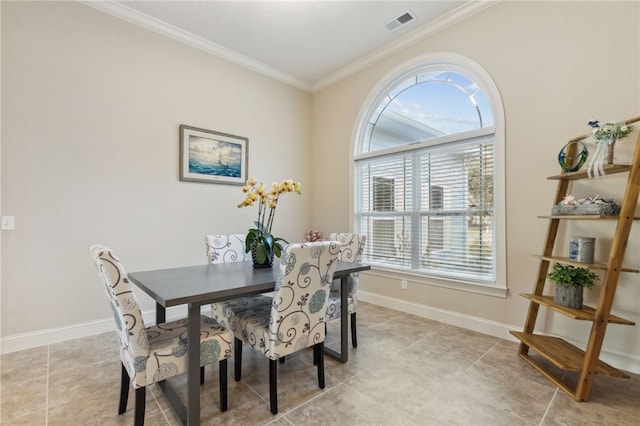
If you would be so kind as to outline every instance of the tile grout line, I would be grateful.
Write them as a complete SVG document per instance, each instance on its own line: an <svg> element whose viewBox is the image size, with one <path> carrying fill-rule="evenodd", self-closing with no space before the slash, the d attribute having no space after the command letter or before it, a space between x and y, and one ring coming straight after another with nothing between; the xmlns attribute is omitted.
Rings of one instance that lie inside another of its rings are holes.
<svg viewBox="0 0 640 426"><path fill-rule="evenodd" d="M171 408L166 409L168 410L163 410L160 401L157 399L161 396L160 395L156 395L156 392L152 392L154 399L160 410L160 412L164 418L168 426L172 425L172 422L167 414L168 411L171 415L173 415Z"/></svg>
<svg viewBox="0 0 640 426"><path fill-rule="evenodd" d="M477 364L490 352L501 343L502 339L499 339L498 341L487 350L467 368L468 369L473 367Z"/></svg>
<svg viewBox="0 0 640 426"><path fill-rule="evenodd" d="M537 424L538 426L542 426L544 421L559 390L560 389L556 387L552 396L550 399L540 420ZM496 347L500 345L502 339L497 342L468 367L467 369L474 367L477 364L485 357L486 357L488 353ZM490 369L494 367L489 366Z"/></svg>
<svg viewBox="0 0 640 426"><path fill-rule="evenodd" d="M311 397L310 399L303 402L283 413L278 413L282 415L281 416L286 418L286 415L289 414L310 402L325 395L326 393L332 391L330 390L337 388L340 384L344 384L341 382L336 385L332 387L323 389L321 389L320 393ZM292 422L287 418L286 420L293 424L293 422Z"/></svg>
<svg viewBox="0 0 640 426"><path fill-rule="evenodd" d="M548 414L551 408L553 401L555 400L558 393L560 389L556 387L552 396L548 404L538 425L541 426L543 425L544 421Z"/></svg>

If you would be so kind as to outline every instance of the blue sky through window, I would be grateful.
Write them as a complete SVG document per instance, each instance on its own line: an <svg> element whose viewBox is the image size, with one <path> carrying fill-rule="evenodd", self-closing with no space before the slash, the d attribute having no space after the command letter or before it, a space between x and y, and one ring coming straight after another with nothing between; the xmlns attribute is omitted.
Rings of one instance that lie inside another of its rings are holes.
<svg viewBox="0 0 640 426"><path fill-rule="evenodd" d="M382 115L395 113L433 129L441 134L448 135L494 126L491 110L484 94L476 84L461 74L446 71L437 73L431 72L416 76L398 85L383 102L382 109Z"/></svg>

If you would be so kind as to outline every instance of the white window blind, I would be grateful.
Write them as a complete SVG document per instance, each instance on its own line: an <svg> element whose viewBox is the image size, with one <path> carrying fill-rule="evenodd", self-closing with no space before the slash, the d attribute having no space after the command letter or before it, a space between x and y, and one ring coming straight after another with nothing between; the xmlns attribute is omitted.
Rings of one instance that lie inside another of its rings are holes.
<svg viewBox="0 0 640 426"><path fill-rule="evenodd" d="M420 273L495 285L496 275L494 196L495 179L494 166L494 152L495 138L492 134L439 144L435 141L431 146L412 149L408 145L404 151L358 159L356 163L356 223L360 232L368 236L363 260L373 265L412 270Z"/></svg>

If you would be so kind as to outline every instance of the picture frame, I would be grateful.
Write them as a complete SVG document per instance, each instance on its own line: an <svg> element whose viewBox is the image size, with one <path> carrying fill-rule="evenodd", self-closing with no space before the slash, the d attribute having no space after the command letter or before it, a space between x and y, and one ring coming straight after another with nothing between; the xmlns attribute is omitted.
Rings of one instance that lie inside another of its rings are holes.
<svg viewBox="0 0 640 426"><path fill-rule="evenodd" d="M180 156L179 179L183 181L189 181L236 185L244 185L248 176L248 138L194 127L182 124L180 128Z"/></svg>

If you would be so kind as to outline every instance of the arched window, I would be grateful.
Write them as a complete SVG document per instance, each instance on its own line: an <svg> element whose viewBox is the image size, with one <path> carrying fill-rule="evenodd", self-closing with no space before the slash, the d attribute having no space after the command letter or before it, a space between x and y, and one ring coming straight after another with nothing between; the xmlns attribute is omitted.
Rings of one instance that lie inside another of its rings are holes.
<svg viewBox="0 0 640 426"><path fill-rule="evenodd" d="M355 167L355 228L368 237L363 260L374 266L471 284L504 288L504 155L502 107L495 84L479 66L457 55L433 55L424 58L421 64L399 72L374 93L361 118L356 144Z"/></svg>

